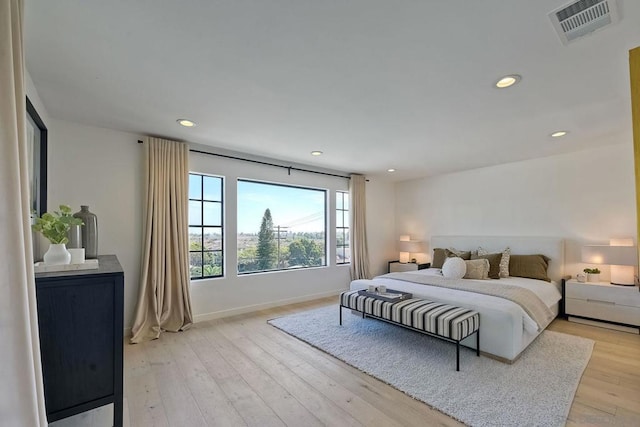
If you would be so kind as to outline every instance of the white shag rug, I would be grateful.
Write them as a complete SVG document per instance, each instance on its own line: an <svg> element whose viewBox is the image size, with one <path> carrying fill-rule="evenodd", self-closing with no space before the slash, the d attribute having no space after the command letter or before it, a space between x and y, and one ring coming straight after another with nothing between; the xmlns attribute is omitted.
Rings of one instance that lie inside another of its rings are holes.
<svg viewBox="0 0 640 427"><path fill-rule="evenodd" d="M581 377L591 356L594 344L592 340L546 330L528 347L514 364L510 365L482 356L478 358L473 350L461 346L459 372L455 372L455 344L440 340L380 321L351 314L349 310L343 310L343 326L338 325L338 306L329 306L270 320L270 324L308 343L460 421L473 426L564 426Z"/></svg>

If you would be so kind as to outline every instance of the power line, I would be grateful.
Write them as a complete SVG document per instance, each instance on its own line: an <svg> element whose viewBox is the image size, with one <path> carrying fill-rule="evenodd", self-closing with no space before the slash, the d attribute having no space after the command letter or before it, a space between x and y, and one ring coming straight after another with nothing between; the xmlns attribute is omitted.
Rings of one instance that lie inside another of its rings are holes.
<svg viewBox="0 0 640 427"><path fill-rule="evenodd" d="M317 212L300 218L295 219L287 223L288 227L292 227L305 224L316 221L323 218L325 213L321 212Z"/></svg>

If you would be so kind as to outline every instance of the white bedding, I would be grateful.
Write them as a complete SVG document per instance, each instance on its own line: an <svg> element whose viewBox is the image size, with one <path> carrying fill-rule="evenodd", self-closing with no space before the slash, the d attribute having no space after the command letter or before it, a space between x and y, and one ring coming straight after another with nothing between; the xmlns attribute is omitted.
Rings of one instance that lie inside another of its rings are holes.
<svg viewBox="0 0 640 427"><path fill-rule="evenodd" d="M507 310L516 310L522 318L524 329L530 333L535 333L539 330L536 323L517 303L501 298L472 292L472 283L477 280L461 279L465 282L470 282L470 292L466 292L447 288L426 286L422 284L400 281L379 276L373 279L384 284L389 288L394 289L399 286L406 287L405 283L416 286L409 286L415 290L411 293L416 293L426 298L430 297L438 301L467 306L476 310L486 307L503 307ZM539 280L517 277L499 278L499 283L517 286L531 290L551 309L561 298L561 294L556 284ZM431 275L442 276L441 269L425 269L407 273L418 275Z"/></svg>
<svg viewBox="0 0 640 427"><path fill-rule="evenodd" d="M379 276L373 279L375 285L384 285L388 288L412 293L414 297L433 300L473 309L480 313L481 321L481 351L485 352L510 361L515 360L520 353L540 332L536 323L519 305L513 302L499 297L416 283ZM536 294L553 312L557 314L557 305L561 298L561 294L556 283L517 277L500 278L497 282L527 288ZM372 282L368 280L354 280L349 287L353 290L367 288ZM440 269L427 269L410 272L417 275L441 275ZM466 279L460 279L469 283L471 291L476 280ZM473 348L476 343L462 341Z"/></svg>

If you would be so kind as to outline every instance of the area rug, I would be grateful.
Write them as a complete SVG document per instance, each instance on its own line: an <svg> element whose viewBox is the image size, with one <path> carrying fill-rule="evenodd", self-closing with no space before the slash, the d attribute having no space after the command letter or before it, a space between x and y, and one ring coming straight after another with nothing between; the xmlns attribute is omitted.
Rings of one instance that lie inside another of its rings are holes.
<svg viewBox="0 0 640 427"><path fill-rule="evenodd" d="M342 327L338 323L338 306L330 306L269 320L270 324L425 403L462 422L474 426L564 426L581 376L591 356L594 344L592 340L546 330L524 351L519 360L510 365L483 356L477 357L474 350L462 348L460 355L460 372L455 372L455 345L387 323L368 318L364 319L344 310Z"/></svg>

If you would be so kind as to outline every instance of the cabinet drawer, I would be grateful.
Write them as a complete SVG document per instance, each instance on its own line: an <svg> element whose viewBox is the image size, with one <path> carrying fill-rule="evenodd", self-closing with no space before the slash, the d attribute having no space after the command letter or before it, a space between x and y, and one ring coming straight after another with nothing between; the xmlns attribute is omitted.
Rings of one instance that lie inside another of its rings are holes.
<svg viewBox="0 0 640 427"><path fill-rule="evenodd" d="M566 314L586 317L596 319L604 320L638 326L640 326L640 308L627 306L599 301L567 298L565 308Z"/></svg>
<svg viewBox="0 0 640 427"><path fill-rule="evenodd" d="M568 282L566 285L566 297L583 300L595 300L613 303L621 305L636 307L640 307L640 293L637 287L624 287L613 285L584 284L584 283L577 284Z"/></svg>
<svg viewBox="0 0 640 427"><path fill-rule="evenodd" d="M414 271L418 270L418 264L414 263L390 263L389 268L390 272L399 272Z"/></svg>

